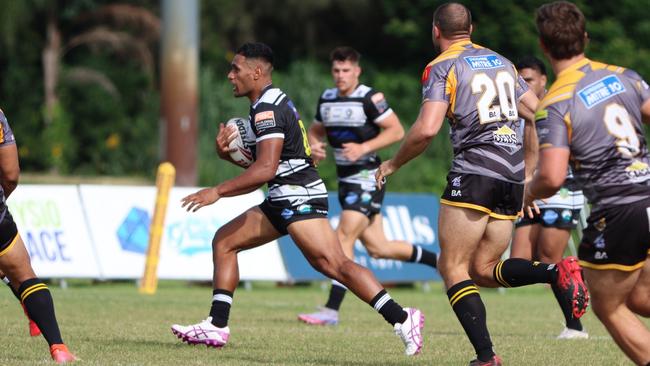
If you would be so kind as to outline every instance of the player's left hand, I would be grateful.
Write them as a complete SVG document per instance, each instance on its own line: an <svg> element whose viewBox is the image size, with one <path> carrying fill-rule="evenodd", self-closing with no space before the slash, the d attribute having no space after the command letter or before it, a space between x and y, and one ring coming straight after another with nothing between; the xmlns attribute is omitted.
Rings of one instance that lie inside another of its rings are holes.
<svg viewBox="0 0 650 366"><path fill-rule="evenodd" d="M350 143L342 143L343 149L343 156L350 161L353 162L357 161L360 158L370 152L366 145L362 144L355 143L350 142Z"/></svg>
<svg viewBox="0 0 650 366"><path fill-rule="evenodd" d="M381 189L386 182L386 178L394 173L398 169L394 165L392 159L386 161L382 163L376 171L375 176L377 188Z"/></svg>
<svg viewBox="0 0 650 366"><path fill-rule="evenodd" d="M205 206L212 204L217 201L220 197L215 186L214 187L206 188L185 197L181 200L182 204L182 208L185 208L187 212L195 212L199 209Z"/></svg>

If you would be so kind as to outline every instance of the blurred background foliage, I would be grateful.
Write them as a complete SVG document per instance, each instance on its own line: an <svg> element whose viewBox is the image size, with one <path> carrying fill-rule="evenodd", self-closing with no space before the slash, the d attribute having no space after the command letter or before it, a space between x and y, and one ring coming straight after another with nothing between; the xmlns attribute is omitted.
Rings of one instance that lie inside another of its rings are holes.
<svg viewBox="0 0 650 366"><path fill-rule="evenodd" d="M160 2L156 0L109 1L103 0L4 0L0 20L0 103L17 136L23 171L61 174L136 176L152 179L161 155L159 129L159 68ZM248 112L248 100L233 98L230 85L225 78L233 50L246 41L264 41L275 50L277 62L273 81L293 99L306 123L311 123L318 97L324 88L331 87L328 58L331 49L339 45L350 45L362 52L362 82L384 92L406 128L417 118L420 102L420 75L425 65L436 56L431 43L431 15L440 1L424 0L203 0L200 5L200 136L199 149L199 185L210 185L239 173L240 169L219 160L214 153L214 138L218 124L234 116L245 116ZM587 16L590 42L587 52L591 58L635 69L648 80L650 76L650 19L646 16L650 0L620 0L616 2L576 2ZM474 41L515 60L527 54L542 55L539 51L534 22L534 11L544 1L526 0L463 1L471 9L474 19ZM446 126L424 155L410 163L390 181L390 190L441 193L451 156ZM331 159L318 168L330 186L334 188L335 170ZM396 150L394 146L380 154L386 159Z"/></svg>

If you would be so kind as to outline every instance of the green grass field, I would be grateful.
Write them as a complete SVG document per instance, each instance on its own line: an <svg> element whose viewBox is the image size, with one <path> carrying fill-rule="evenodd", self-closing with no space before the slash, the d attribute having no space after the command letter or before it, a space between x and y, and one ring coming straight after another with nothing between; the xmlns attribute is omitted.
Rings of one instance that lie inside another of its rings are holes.
<svg viewBox="0 0 650 366"><path fill-rule="evenodd" d="M221 350L183 344L172 335L169 328L172 323L194 323L206 317L210 307L211 293L210 287L192 286L179 282L162 282L155 296L139 295L134 285L130 283L92 285L84 282L73 282L66 290L51 286L64 339L76 355L82 359L80 365L423 365L466 365L473 356L472 348L450 308L440 283L432 283L428 292L422 287L388 289L401 305L419 307L426 315L425 343L422 355L412 358L404 357L402 343L392 332L391 327L369 306L349 294L342 308L340 325L333 327L314 327L299 323L296 319L298 312L310 311L325 300L326 292L317 284L305 287L277 287L273 284L254 283L251 292L241 288L236 292L230 320L231 334L230 343ZM551 292L541 285L518 289L510 289L505 293L484 289L482 295L488 309L488 323L496 350L508 365L630 365L592 313L588 312L583 321L592 338L588 340L559 341L553 338L562 330L562 318ZM17 302L7 289L0 291L1 314L0 365L35 365L52 364L45 341L40 337L31 340L28 335L27 322Z"/></svg>

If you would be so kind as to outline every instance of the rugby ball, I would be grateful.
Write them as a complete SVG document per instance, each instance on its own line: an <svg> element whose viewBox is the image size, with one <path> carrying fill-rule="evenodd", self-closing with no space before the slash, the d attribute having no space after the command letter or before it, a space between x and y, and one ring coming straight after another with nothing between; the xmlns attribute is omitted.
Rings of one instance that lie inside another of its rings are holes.
<svg viewBox="0 0 650 366"><path fill-rule="evenodd" d="M230 142L229 147L231 149L230 156L232 160L245 167L250 166L254 160L253 152L250 147L255 141L250 125L249 119L236 117L228 120L226 124L227 128L233 128L231 127L227 127L233 125L236 131L236 136L234 140Z"/></svg>

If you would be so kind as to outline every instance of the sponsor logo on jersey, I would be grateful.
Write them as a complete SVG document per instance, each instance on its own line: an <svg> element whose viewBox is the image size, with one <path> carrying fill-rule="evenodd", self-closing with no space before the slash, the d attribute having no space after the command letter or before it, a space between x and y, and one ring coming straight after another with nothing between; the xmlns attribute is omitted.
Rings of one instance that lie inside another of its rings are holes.
<svg viewBox="0 0 650 366"><path fill-rule="evenodd" d="M548 225L553 224L558 219L559 215L553 210L545 210L542 215L542 220Z"/></svg>
<svg viewBox="0 0 650 366"><path fill-rule="evenodd" d="M432 66L430 65L428 65L424 70L421 77L421 81L423 85L426 83L430 75L431 70Z"/></svg>
<svg viewBox="0 0 650 366"><path fill-rule="evenodd" d="M312 206L308 204L302 204L304 205L300 205L297 209L297 212L301 214L307 214L311 212L312 212Z"/></svg>
<svg viewBox="0 0 650 366"><path fill-rule="evenodd" d="M616 95L626 91L624 85L616 75L610 75L586 86L577 93L585 106L589 109L598 104L607 100Z"/></svg>
<svg viewBox="0 0 650 366"><path fill-rule="evenodd" d="M535 121L546 119L548 116L548 110L546 109L536 110L534 117Z"/></svg>
<svg viewBox="0 0 650 366"><path fill-rule="evenodd" d="M276 124L273 111L266 111L255 114L254 120L255 118L255 126L258 131L262 131L266 129L271 128L276 126Z"/></svg>
<svg viewBox="0 0 650 366"><path fill-rule="evenodd" d="M488 69L499 68L504 66L503 61L496 55L486 55L484 56L470 56L464 57L464 59L472 70L483 70Z"/></svg>
<svg viewBox="0 0 650 366"><path fill-rule="evenodd" d="M602 251L597 251L594 256L595 259L599 260L608 259L608 256L606 252Z"/></svg>
<svg viewBox="0 0 650 366"><path fill-rule="evenodd" d="M380 114L384 112L388 109L388 104L383 93L379 92L371 96L371 100L373 103L375 107Z"/></svg>
<svg viewBox="0 0 650 366"><path fill-rule="evenodd" d="M372 195L368 192L363 192L361 196L361 202L364 203L368 203L372 199Z"/></svg>
<svg viewBox="0 0 650 366"><path fill-rule="evenodd" d="M515 131L510 128L506 125L504 125L493 132L493 141L496 145L510 147L517 147L518 141L517 135Z"/></svg>
<svg viewBox="0 0 650 366"><path fill-rule="evenodd" d="M626 173L631 182L636 183L645 181L650 179L650 168L648 164L635 159L632 164L625 168Z"/></svg>
<svg viewBox="0 0 650 366"><path fill-rule="evenodd" d="M456 176L458 177L453 178L451 183L453 187L460 187L461 185L461 176Z"/></svg>
<svg viewBox="0 0 650 366"><path fill-rule="evenodd" d="M566 209L561 212L561 217L563 222L564 221L566 223L571 222L572 218L572 213L570 210Z"/></svg>
<svg viewBox="0 0 650 366"><path fill-rule="evenodd" d="M607 246L606 245L604 237L604 234L599 234L594 241L594 247L598 249L603 249Z"/></svg>
<svg viewBox="0 0 650 366"><path fill-rule="evenodd" d="M346 196L345 198L345 202L350 205L355 203L357 202L359 197L357 193L353 192L349 192Z"/></svg>
<svg viewBox="0 0 650 366"><path fill-rule="evenodd" d="M290 219L293 216L294 212L292 210L288 209L285 208L281 213L281 216L286 220Z"/></svg>

